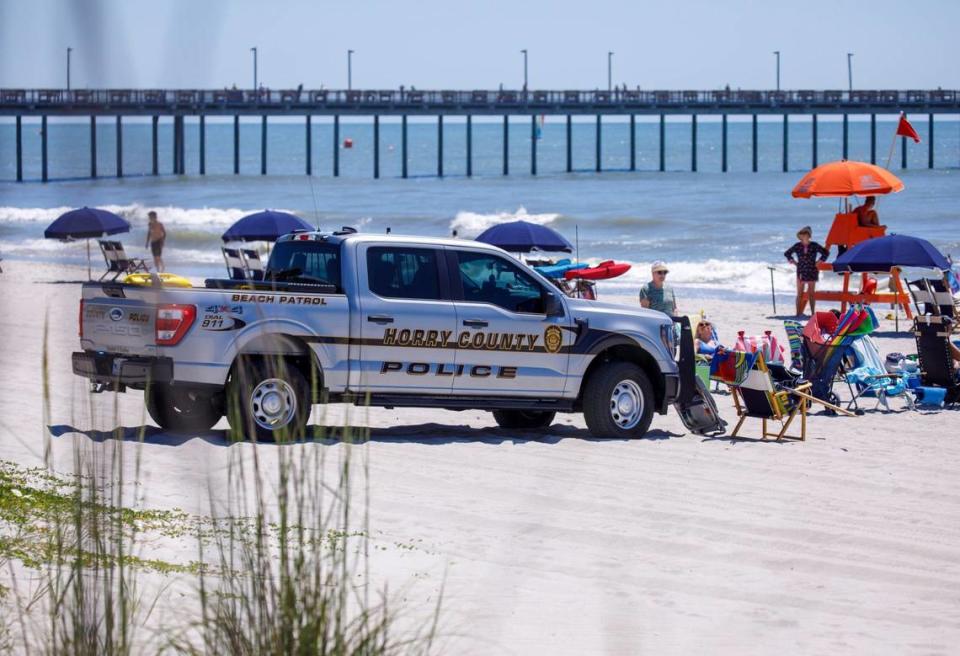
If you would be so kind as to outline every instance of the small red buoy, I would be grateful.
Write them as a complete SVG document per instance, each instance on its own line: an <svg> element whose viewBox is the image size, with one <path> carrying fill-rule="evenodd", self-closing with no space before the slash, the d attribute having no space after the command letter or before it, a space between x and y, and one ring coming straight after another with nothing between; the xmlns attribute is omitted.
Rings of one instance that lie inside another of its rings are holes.
<svg viewBox="0 0 960 656"><path fill-rule="evenodd" d="M346 150L353 147L353 140L350 138L345 138L343 141L343 146Z"/></svg>

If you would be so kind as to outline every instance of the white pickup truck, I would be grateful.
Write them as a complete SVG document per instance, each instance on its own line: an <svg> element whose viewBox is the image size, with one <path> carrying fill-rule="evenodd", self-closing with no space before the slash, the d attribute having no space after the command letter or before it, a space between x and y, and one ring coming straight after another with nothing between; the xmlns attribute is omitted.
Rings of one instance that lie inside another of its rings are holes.
<svg viewBox="0 0 960 656"><path fill-rule="evenodd" d="M599 437L641 437L648 431L654 411L663 414L678 398L680 383L672 319L658 312L565 297L539 274L498 248L472 241L362 234L348 229L333 233L301 232L280 237L271 253L263 282L208 280L204 289L105 283L84 284L80 310L80 351L73 353L73 372L91 380L93 391L143 389L149 415L163 428L178 431L205 431L225 416L238 437L277 438L303 434L312 404L342 402L377 406L491 410L500 426L531 429L548 426L557 412L582 412L592 434Z"/></svg>

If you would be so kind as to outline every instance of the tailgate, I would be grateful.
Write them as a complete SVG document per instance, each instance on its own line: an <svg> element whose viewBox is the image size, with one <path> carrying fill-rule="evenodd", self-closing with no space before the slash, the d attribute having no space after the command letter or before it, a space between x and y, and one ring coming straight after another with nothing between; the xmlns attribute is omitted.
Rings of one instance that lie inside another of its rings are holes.
<svg viewBox="0 0 960 656"><path fill-rule="evenodd" d="M155 338L156 304L141 297L113 297L105 296L100 288L95 286L85 286L80 317L81 348L89 350L138 355L156 355L157 349Z"/></svg>

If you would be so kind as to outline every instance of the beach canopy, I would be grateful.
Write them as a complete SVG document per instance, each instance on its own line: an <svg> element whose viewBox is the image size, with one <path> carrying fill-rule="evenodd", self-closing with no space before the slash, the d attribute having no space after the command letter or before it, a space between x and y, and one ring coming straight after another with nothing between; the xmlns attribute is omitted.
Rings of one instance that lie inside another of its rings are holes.
<svg viewBox="0 0 960 656"><path fill-rule="evenodd" d="M222 236L223 242L238 241L267 241L272 242L282 235L299 230L314 230L313 226L297 216L284 212L269 210L263 210L243 217L234 223Z"/></svg>
<svg viewBox="0 0 960 656"><path fill-rule="evenodd" d="M793 189L792 196L796 198L865 196L900 192L904 187L903 182L896 176L884 168L865 162L842 160L821 165L808 172Z"/></svg>
<svg viewBox="0 0 960 656"><path fill-rule="evenodd" d="M475 240L497 246L507 251L516 253L527 252L534 250L553 252L573 252L573 246L568 240L554 230L544 225L518 220L493 226L477 236Z"/></svg>
<svg viewBox="0 0 960 656"><path fill-rule="evenodd" d="M98 238L107 235L128 232L131 228L130 223L121 217L111 212L95 208L84 207L64 213L48 226L44 233L44 238L65 240Z"/></svg>
<svg viewBox="0 0 960 656"><path fill-rule="evenodd" d="M834 261L833 268L835 272L875 272L888 271L895 267L908 267L944 270L950 270L950 263L942 253L926 240L905 235L889 235L882 237L865 240L853 246Z"/></svg>

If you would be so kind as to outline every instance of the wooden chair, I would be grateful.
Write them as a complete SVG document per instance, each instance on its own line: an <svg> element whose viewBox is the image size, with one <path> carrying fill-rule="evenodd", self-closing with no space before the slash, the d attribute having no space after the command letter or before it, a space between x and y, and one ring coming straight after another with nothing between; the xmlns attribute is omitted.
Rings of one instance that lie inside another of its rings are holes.
<svg viewBox="0 0 960 656"><path fill-rule="evenodd" d="M719 357L742 357L748 362L755 357L749 369L738 367L738 373L732 380L712 375L715 379L728 383L739 420L731 434L732 438L762 440L774 438L778 441L789 439L806 441L806 418L810 403L817 403L838 413L853 416L851 412L817 399L810 394L811 384L807 382L799 382L781 366L768 366L764 360L762 353L748 354L727 351L714 356L714 361ZM739 432L747 418L761 419L761 434L759 438L741 436ZM800 434L789 434L788 430L798 414L800 418ZM779 430L771 431L767 427L770 421L779 422Z"/></svg>

